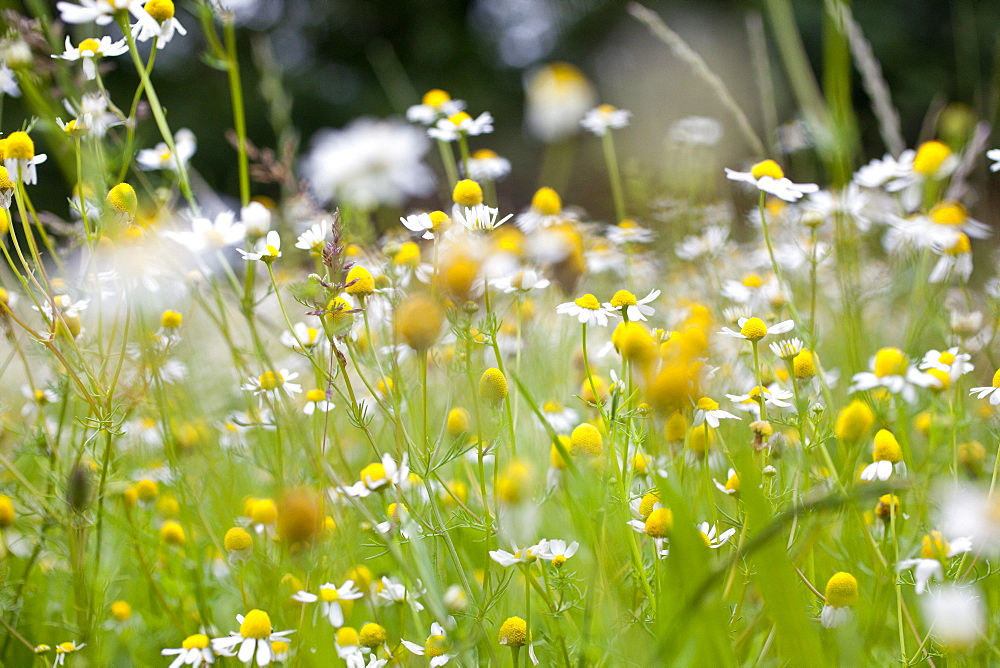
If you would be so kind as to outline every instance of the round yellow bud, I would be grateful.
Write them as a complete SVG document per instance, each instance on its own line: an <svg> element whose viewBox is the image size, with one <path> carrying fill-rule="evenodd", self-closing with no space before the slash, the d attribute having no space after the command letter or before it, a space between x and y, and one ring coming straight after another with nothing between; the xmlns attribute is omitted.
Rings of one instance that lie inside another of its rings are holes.
<svg viewBox="0 0 1000 668"><path fill-rule="evenodd" d="M838 413L834 428L835 435L842 440L849 441L858 440L871 429L875 422L875 417L870 407L863 400L855 399Z"/></svg>
<svg viewBox="0 0 1000 668"><path fill-rule="evenodd" d="M114 602L110 605L110 611L112 616L118 621L123 622L129 619L132 614L132 608L128 602L119 600Z"/></svg>
<svg viewBox="0 0 1000 668"><path fill-rule="evenodd" d="M469 412L465 408L458 407L450 410L447 417L446 428L448 435L455 437L470 431L471 419Z"/></svg>
<svg viewBox="0 0 1000 668"><path fill-rule="evenodd" d="M855 605L858 599L858 583L854 576L846 572L838 572L830 578L827 584L825 594L826 604L832 607L849 607Z"/></svg>
<svg viewBox="0 0 1000 668"><path fill-rule="evenodd" d="M244 529L240 527L233 527L226 531L224 538L224 546L227 551L242 551L250 549L253 543L252 536Z"/></svg>
<svg viewBox="0 0 1000 668"><path fill-rule="evenodd" d="M444 320L444 311L438 302L424 293L417 292L407 296L397 307L395 315L395 328L400 337L408 346L418 351L426 351L437 339Z"/></svg>
<svg viewBox="0 0 1000 668"><path fill-rule="evenodd" d="M570 441L571 445L569 451L574 456L599 456L603 450L603 441L601 433L594 425L588 423L584 423L577 426L573 431L570 437Z"/></svg>
<svg viewBox="0 0 1000 668"><path fill-rule="evenodd" d="M138 207L137 195L133 187L127 183L121 183L111 188L106 197L106 203L113 211L131 218L136 215Z"/></svg>
<svg viewBox="0 0 1000 668"><path fill-rule="evenodd" d="M527 639L527 629L525 620L519 617L510 617L504 621L500 628L498 635L498 644L514 647L520 647L524 645Z"/></svg>
<svg viewBox="0 0 1000 668"><path fill-rule="evenodd" d="M347 273L345 292L352 295L366 296L374 292L375 288L375 282L371 273L363 267L356 265Z"/></svg>
<svg viewBox="0 0 1000 668"><path fill-rule="evenodd" d="M480 378L479 389L479 395L482 400L488 403L496 405L500 403L508 394L508 388L507 381L503 373L498 368L490 368L485 371Z"/></svg>
<svg viewBox="0 0 1000 668"><path fill-rule="evenodd" d="M16 518L16 514L12 498L6 495L0 495L0 528L6 528L12 525Z"/></svg>
<svg viewBox="0 0 1000 668"><path fill-rule="evenodd" d="M183 319L182 313L170 310L166 310L162 313L161 320L161 326L166 329L175 329L181 326Z"/></svg>
<svg viewBox="0 0 1000 668"><path fill-rule="evenodd" d="M149 0L143 7L156 21L162 24L175 16L175 7L172 0Z"/></svg>
<svg viewBox="0 0 1000 668"><path fill-rule="evenodd" d="M359 642L362 647L375 648L386 643L388 637L386 629L380 625L375 623L367 623L361 629L359 635Z"/></svg>
<svg viewBox="0 0 1000 668"><path fill-rule="evenodd" d="M180 546L184 544L186 540L185 533L181 525L174 521L169 521L164 523L160 530L160 538L165 544L175 546Z"/></svg>
<svg viewBox="0 0 1000 668"><path fill-rule="evenodd" d="M532 199L531 207L543 215L548 216L558 215L562 210L561 198L555 190L549 187L542 187L536 191Z"/></svg>
<svg viewBox="0 0 1000 668"><path fill-rule="evenodd" d="M465 207L473 207L483 203L483 192L481 186L475 181L469 179L465 179L457 182L453 190L453 199L455 203Z"/></svg>
<svg viewBox="0 0 1000 668"><path fill-rule="evenodd" d="M265 612L258 609L250 610L245 616L241 624L239 634L245 638L262 639L269 637L273 631L269 615Z"/></svg>

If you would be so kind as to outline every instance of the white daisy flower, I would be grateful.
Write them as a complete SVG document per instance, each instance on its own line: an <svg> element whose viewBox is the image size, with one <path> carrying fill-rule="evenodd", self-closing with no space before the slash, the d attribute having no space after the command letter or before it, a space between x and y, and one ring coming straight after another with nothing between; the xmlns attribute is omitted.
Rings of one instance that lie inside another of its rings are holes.
<svg viewBox="0 0 1000 668"><path fill-rule="evenodd" d="M727 478L725 484L720 483L718 480L712 479L715 485L722 493L729 495L735 495L739 493L740 487L740 481L738 473L733 468L729 468L727 472Z"/></svg>
<svg viewBox="0 0 1000 668"><path fill-rule="evenodd" d="M430 240L434 238L434 233L435 225L429 213L414 214L400 218L401 223L410 231L418 233L422 233L421 238Z"/></svg>
<svg viewBox="0 0 1000 668"><path fill-rule="evenodd" d="M549 561L556 567L560 567L570 558L575 555L579 548L579 543L576 541L567 544L565 540L559 539L543 540L537 545L537 558Z"/></svg>
<svg viewBox="0 0 1000 668"><path fill-rule="evenodd" d="M293 630L274 632L269 615L262 610L254 609L243 615L237 615L236 619L240 624L239 632L231 632L228 637L212 639L212 648L217 652L226 656L233 656L234 651L238 660L248 664L255 659L258 666L267 666L274 660L274 654L271 643L276 641L287 642L287 637ZM239 650L235 652L237 645Z"/></svg>
<svg viewBox="0 0 1000 668"><path fill-rule="evenodd" d="M602 104L597 107L587 111L580 123L586 129L597 136L604 136L609 129L620 129L628 126L632 113L624 109L619 109L609 104Z"/></svg>
<svg viewBox="0 0 1000 668"><path fill-rule="evenodd" d="M902 152L898 159L887 153L880 159L874 159L854 173L853 182L863 187L873 189L885 187L891 191L900 189L887 184L904 177L912 172L913 159L916 153L909 149Z"/></svg>
<svg viewBox="0 0 1000 668"><path fill-rule="evenodd" d="M302 392L301 385L289 382L299 376L298 372L290 373L286 368L279 371L268 370L259 376L251 376L248 382L241 386L242 390L251 392L257 396L265 397L277 401L283 391L288 396Z"/></svg>
<svg viewBox="0 0 1000 668"><path fill-rule="evenodd" d="M298 236L295 246L297 248L307 250L317 254L321 253L327 242L327 237L332 233L332 225L328 219L323 219L319 222L314 224L304 232Z"/></svg>
<svg viewBox="0 0 1000 668"><path fill-rule="evenodd" d="M419 656L427 656L429 660L429 666L433 668L446 665L455 655L447 654L448 645L444 628L438 622L433 622L430 629L430 634L423 645L401 639L401 643L412 653Z"/></svg>
<svg viewBox="0 0 1000 668"><path fill-rule="evenodd" d="M408 456L405 452L401 462L398 466L392 456L387 453L382 456L381 462L373 463L362 469L359 481L352 486L337 488L337 491L352 497L365 498L372 492L386 485L393 485L405 487L409 477Z"/></svg>
<svg viewBox="0 0 1000 668"><path fill-rule="evenodd" d="M427 126L433 125L438 119L452 116L464 110L466 103L462 100L451 98L450 94L443 90L434 89L425 93L420 104L411 106L407 109L406 116L408 121L418 123Z"/></svg>
<svg viewBox="0 0 1000 668"><path fill-rule="evenodd" d="M244 260L251 261L261 260L267 263L273 262L277 258L281 257L280 244L280 237L277 231L271 230L267 235L265 239L261 239L256 242L253 253L237 247L237 250Z"/></svg>
<svg viewBox="0 0 1000 668"><path fill-rule="evenodd" d="M749 318L745 317L741 317L737 322L738 326L742 329L738 332L726 327L725 327L718 333L729 337L757 341L768 335L773 335L786 333L794 328L794 322L790 320L783 321L770 326L767 326L761 318L753 317Z"/></svg>
<svg viewBox="0 0 1000 668"><path fill-rule="evenodd" d="M461 111L448 117L438 120L435 125L426 131L429 137L446 142L453 142L464 136L476 136L493 132L493 116L487 111L474 118L464 111Z"/></svg>
<svg viewBox="0 0 1000 668"><path fill-rule="evenodd" d="M968 537L956 538L950 541L946 540L939 531L933 531L929 534L924 536L920 558L904 560L896 564L897 572L914 567L915 585L915 592L919 595L925 592L929 581L935 578L943 580L943 569L942 562L959 554L970 552L972 548L972 539Z"/></svg>
<svg viewBox="0 0 1000 668"><path fill-rule="evenodd" d="M332 410L336 407L334 403L328 400L326 392L319 389L313 389L305 392L306 402L303 408L303 414L310 416L317 412L326 413Z"/></svg>
<svg viewBox="0 0 1000 668"><path fill-rule="evenodd" d="M640 226L631 219L622 220L618 225L612 225L608 226L605 235L610 242L619 246L627 244L647 244L652 242L655 238L655 232L649 229Z"/></svg>
<svg viewBox="0 0 1000 668"><path fill-rule="evenodd" d="M167 4L168 10L162 5L157 5L153 11L155 15L151 15L154 20L153 23L140 21L132 26L134 38L138 41L144 42L153 38L157 38L157 48L162 49L172 40L175 34L186 35L187 31L174 15L174 7Z"/></svg>
<svg viewBox="0 0 1000 668"><path fill-rule="evenodd" d="M344 615L340 601L347 600L354 600L362 597L363 593L355 587L353 580L347 580L339 589L334 583L326 583L320 586L318 595L304 590L299 591L290 598L295 601L303 603L310 603L321 602L319 609L321 615L336 629L344 625Z"/></svg>
<svg viewBox="0 0 1000 668"><path fill-rule="evenodd" d="M727 542L736 532L735 528L731 528L717 535L717 526L713 524L711 525L707 522L703 522L696 527L705 541L707 546L712 549L718 549Z"/></svg>
<svg viewBox="0 0 1000 668"><path fill-rule="evenodd" d="M708 397L703 397L698 400L694 417L693 426L698 426L707 422L711 428L718 428L721 419L729 419L742 420L739 417L719 408L719 403Z"/></svg>
<svg viewBox="0 0 1000 668"><path fill-rule="evenodd" d="M451 218L471 231L492 231L511 218L513 214L508 215L498 220L499 209L482 204L471 207L463 207L456 203L453 207Z"/></svg>
<svg viewBox="0 0 1000 668"><path fill-rule="evenodd" d="M901 447L893 434L885 429L881 429L875 435L873 445L873 462L864 469L860 475L861 481L872 481L877 479L884 482L890 478L894 472L901 476L906 476L906 468Z"/></svg>
<svg viewBox="0 0 1000 668"><path fill-rule="evenodd" d="M387 604L403 603L407 601L414 610L418 612L424 609L424 606L420 603L418 599L423 593L423 589L419 580L417 580L415 589L408 589L401 583L384 576L381 580L382 587L377 591L376 596Z"/></svg>
<svg viewBox="0 0 1000 668"><path fill-rule="evenodd" d="M167 668L180 668L183 664L197 667L206 664L213 664L215 660L215 655L210 646L210 640L207 635L199 633L186 637L180 648L170 648L161 650L161 656L177 656Z"/></svg>
<svg viewBox="0 0 1000 668"><path fill-rule="evenodd" d="M759 400L762 396L766 405L778 408L787 408L793 405L786 400L793 398L793 393L773 385L768 387L755 386L747 394L739 395L726 394L726 397L736 404L738 409L759 414L760 409Z"/></svg>
<svg viewBox="0 0 1000 668"><path fill-rule="evenodd" d="M168 238L180 244L192 252L198 253L208 250L219 250L233 244L237 243L245 238L245 226L235 220L235 214L231 211L226 211L217 215L214 221L198 216L191 221L191 231L167 231L162 234Z"/></svg>
<svg viewBox="0 0 1000 668"><path fill-rule="evenodd" d="M970 389L970 395L976 395L976 398L981 400L989 397L990 404L994 406L1000 405L1000 368L994 374L991 386L975 387Z"/></svg>
<svg viewBox="0 0 1000 668"><path fill-rule="evenodd" d="M674 253L682 260L693 261L703 258L717 258L732 250L733 245L729 240L729 226L717 225L712 225L705 228L699 236L689 235L674 246Z"/></svg>
<svg viewBox="0 0 1000 668"><path fill-rule="evenodd" d="M778 164L772 160L766 160L754 165L750 172L739 172L726 168L725 171L728 179L752 184L762 191L773 195L788 202L795 202L807 194L818 192L819 188L817 184L797 184L784 177L784 173Z"/></svg>
<svg viewBox="0 0 1000 668"><path fill-rule="evenodd" d="M47 154L35 154L34 143L26 131L16 131L9 134L5 140L5 153L3 163L8 172L10 180L14 181L21 179L27 185L37 184L37 165L44 163L47 159Z"/></svg>
<svg viewBox="0 0 1000 668"><path fill-rule="evenodd" d="M490 149L479 149L473 153L468 162L468 177L478 182L499 181L508 175L511 171L511 162Z"/></svg>
<svg viewBox="0 0 1000 668"><path fill-rule="evenodd" d="M83 69L87 79L92 80L96 79L97 73L96 59L103 57L112 57L120 55L128 51L128 47L124 38L114 43L110 36L104 36L99 39L89 38L82 40L77 47L73 47L69 36L66 36L64 52L60 54L53 54L52 57L71 61L83 60Z"/></svg>
<svg viewBox="0 0 1000 668"><path fill-rule="evenodd" d="M508 567L518 564L527 564L534 563L539 557L543 558L542 553L544 546L544 541L531 546L519 549L515 544L512 552L501 550L490 551L489 554L492 559L503 567Z"/></svg>
<svg viewBox="0 0 1000 668"><path fill-rule="evenodd" d="M975 366L969 362L971 355L967 353L960 353L960 348L956 346L944 351L930 350L924 356L919 366L920 370L935 369L948 372L953 381L962 376L974 370Z"/></svg>
<svg viewBox="0 0 1000 668"><path fill-rule="evenodd" d="M550 281L542 276L536 271L532 269L525 269L510 275L491 280L489 284L507 294L516 292L521 293L526 293L533 290L541 290L550 286Z"/></svg>
<svg viewBox="0 0 1000 668"><path fill-rule="evenodd" d="M141 149L136 156L136 161L140 169L146 171L161 170L178 171L180 165L186 166L196 151L197 143L195 134L187 128L181 128L174 134L174 145L177 153L172 153L165 142L161 142L151 149Z"/></svg>
<svg viewBox="0 0 1000 668"><path fill-rule="evenodd" d="M872 371L856 373L852 379L852 384L848 389L848 393L871 390L877 387L884 387L891 393L900 395L907 403L914 403L916 399L916 388L939 387L941 382L938 378L923 372L912 366L903 352L896 348L888 347L879 350L869 363Z"/></svg>
<svg viewBox="0 0 1000 668"><path fill-rule="evenodd" d="M126 10L141 23L145 23L153 27L158 27L155 20L142 8L147 0L79 0L79 4L61 1L56 3L56 7L59 11L61 20L65 23L72 24L96 23L98 25L109 25L115 20L115 16L119 11Z"/></svg>
<svg viewBox="0 0 1000 668"><path fill-rule="evenodd" d="M934 246L933 250L940 255L939 259L932 270L928 278L928 283L938 283L943 282L954 276L962 283L967 283L973 271L973 261L969 236L959 232L956 242L951 247L942 247Z"/></svg>
<svg viewBox="0 0 1000 668"><path fill-rule="evenodd" d="M604 327L608 327L608 317L612 315L618 315L617 311L601 305L592 294L588 293L573 301L560 304L556 308L556 313L576 318L580 323L592 326L597 325Z"/></svg>
<svg viewBox="0 0 1000 668"><path fill-rule="evenodd" d="M78 645L75 641L61 643L55 647L56 657L53 663L53 667L61 666L65 665L66 659L66 655L80 650L86 646L86 642Z"/></svg>
<svg viewBox="0 0 1000 668"><path fill-rule="evenodd" d="M921 599L923 615L930 633L944 646L951 648L964 648L972 646L986 636L987 610L983 598L973 586L942 586L932 590L930 595Z"/></svg>
<svg viewBox="0 0 1000 668"><path fill-rule="evenodd" d="M607 310L612 310L624 314L625 319L632 322L639 321L647 321L647 316L653 315L655 310L647 304L656 300L662 292L655 288L641 300L637 300L634 294L625 290L618 290L609 303L604 303L603 307Z"/></svg>

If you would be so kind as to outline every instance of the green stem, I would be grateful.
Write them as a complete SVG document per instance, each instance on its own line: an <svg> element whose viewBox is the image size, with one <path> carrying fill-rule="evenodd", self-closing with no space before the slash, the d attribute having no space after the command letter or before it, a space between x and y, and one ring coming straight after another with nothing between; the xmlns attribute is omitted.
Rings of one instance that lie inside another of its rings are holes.
<svg viewBox="0 0 1000 668"><path fill-rule="evenodd" d="M616 219L615 224L619 224L626 219L626 211L622 183L611 130L609 128L602 137L602 146L611 187L614 204Z"/></svg>
<svg viewBox="0 0 1000 668"><path fill-rule="evenodd" d="M247 206L250 201L250 185L247 148L247 136L244 103L236 44L235 29L231 15L224 23L224 34L227 56L227 70L232 101L234 122L238 145L238 168L241 206Z"/></svg>

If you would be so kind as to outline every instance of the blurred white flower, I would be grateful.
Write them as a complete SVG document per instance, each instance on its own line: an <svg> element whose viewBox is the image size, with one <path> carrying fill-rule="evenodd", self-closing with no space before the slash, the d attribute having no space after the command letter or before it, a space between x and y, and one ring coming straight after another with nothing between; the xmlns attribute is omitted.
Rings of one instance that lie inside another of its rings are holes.
<svg viewBox="0 0 1000 668"><path fill-rule="evenodd" d="M525 118L528 129L538 140L548 143L560 141L578 132L585 113L594 106L596 95L592 85L579 69L570 64L558 62L545 65L526 79L526 105Z"/></svg>
<svg viewBox="0 0 1000 668"><path fill-rule="evenodd" d="M585 129L597 136L604 136L609 129L620 129L628 126L632 113L624 109L619 109L609 104L602 104L587 111L580 123Z"/></svg>
<svg viewBox="0 0 1000 668"><path fill-rule="evenodd" d="M311 150L302 163L302 173L315 196L324 203L334 202L364 210L370 210L382 205L399 206L409 198L430 193L435 181L433 173L421 160L431 146L422 131L399 122L362 118L339 130L321 130L313 140Z"/></svg>
<svg viewBox="0 0 1000 668"><path fill-rule="evenodd" d="M723 129L721 122L713 118L697 116L690 116L677 120L670 126L669 139L674 143L692 146L714 146L722 139Z"/></svg>
<svg viewBox="0 0 1000 668"><path fill-rule="evenodd" d="M181 128L174 134L174 144L176 151L176 156L172 154L165 142L158 143L155 148L140 150L135 157L140 169L147 171L154 170L163 170L178 171L178 163L186 165L195 152L197 145L196 137L192 131L186 128Z"/></svg>

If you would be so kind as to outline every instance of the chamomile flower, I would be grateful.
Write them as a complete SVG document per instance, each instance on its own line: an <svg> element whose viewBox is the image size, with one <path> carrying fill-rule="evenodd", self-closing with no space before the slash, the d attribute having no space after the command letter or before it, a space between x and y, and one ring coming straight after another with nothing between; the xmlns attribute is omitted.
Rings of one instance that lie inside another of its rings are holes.
<svg viewBox="0 0 1000 668"><path fill-rule="evenodd" d="M729 227L721 225L710 225L703 230L700 236L689 235L674 246L674 251L678 258L689 261L693 261L701 259L714 259L726 254L733 249L733 244L729 240Z"/></svg>
<svg viewBox="0 0 1000 668"><path fill-rule="evenodd" d="M877 387L883 387L893 394L898 394L908 403L914 403L916 399L916 387L926 388L939 386L940 380L915 368L901 350L890 346L879 350L870 362L871 371L854 374L848 393L871 390Z"/></svg>
<svg viewBox="0 0 1000 668"><path fill-rule="evenodd" d="M726 396L741 410L759 413L761 398L769 406L780 408L787 408L793 405L786 400L793 398L793 393L773 385L768 387L756 386L746 394L738 395L727 394Z"/></svg>
<svg viewBox="0 0 1000 668"><path fill-rule="evenodd" d="M206 664L213 664L215 660L215 655L210 645L210 640L206 634L198 633L185 638L180 648L169 648L161 650L161 656L177 656L167 668L180 668L183 664L197 667Z"/></svg>
<svg viewBox="0 0 1000 668"><path fill-rule="evenodd" d="M296 372L289 372L286 368L278 371L268 370L258 376L251 376L246 384L241 386L242 390L251 392L255 395L275 401L279 399L282 392L289 396L303 392L300 384L290 383L300 375Z"/></svg>
<svg viewBox="0 0 1000 668"><path fill-rule="evenodd" d="M560 304L556 309L557 314L570 316L575 318L582 324L593 326L597 325L608 327L608 316L617 315L616 311L600 304L594 295L587 293L573 301Z"/></svg>
<svg viewBox="0 0 1000 668"><path fill-rule="evenodd" d="M7 136L3 141L3 163L8 173L8 178L12 181L22 180L27 185L37 184L37 173L36 166L45 162L47 158L47 154L36 154L33 140L26 132L16 131Z"/></svg>
<svg viewBox="0 0 1000 668"><path fill-rule="evenodd" d="M902 152L898 159L887 153L880 159L873 159L854 174L853 182L862 187L873 189L885 187L889 192L901 189L905 184L901 185L893 183L911 173L915 151L909 149Z"/></svg>
<svg viewBox="0 0 1000 668"><path fill-rule="evenodd" d="M721 139L723 135L723 126L718 120L709 117L695 116L689 116L680 119L671 124L668 134L669 140L675 144L690 146L701 146L710 147L716 145Z"/></svg>
<svg viewBox="0 0 1000 668"><path fill-rule="evenodd" d="M932 531L923 537L920 558L904 560L896 564L897 571L914 568L915 592L919 595L925 592L929 581L935 578L943 579L943 563L956 555L966 553L972 550L972 539L968 537L961 537L950 540L946 540L940 531Z"/></svg>
<svg viewBox="0 0 1000 668"><path fill-rule="evenodd" d="M960 353L960 348L956 346L944 351L930 350L924 356L919 366L920 370L935 369L947 372L953 381L975 369L974 365L969 362L971 355L967 353Z"/></svg>
<svg viewBox="0 0 1000 668"><path fill-rule="evenodd" d="M335 404L328 400L327 394L323 390L317 389L313 389L305 392L306 402L303 408L303 413L310 416L318 411L322 413L327 413L335 408Z"/></svg>
<svg viewBox="0 0 1000 668"><path fill-rule="evenodd" d="M578 412L571 408L567 407L556 401L549 400L544 403L541 408L542 416L557 433L567 433L573 429L580 421Z"/></svg>
<svg viewBox="0 0 1000 668"><path fill-rule="evenodd" d="M717 535L717 526L707 522L703 522L696 527L705 542L706 546L712 549L717 549L721 547L736 533L735 528L731 528Z"/></svg>
<svg viewBox="0 0 1000 668"><path fill-rule="evenodd" d="M104 36L99 39L89 38L82 40L77 47L73 47L69 36L65 37L65 48L63 54L55 54L51 57L71 61L83 60L83 69L87 80L94 80L97 75L97 59L103 57L112 57L120 55L128 51L128 47L124 38L114 43L110 36Z"/></svg>
<svg viewBox="0 0 1000 668"><path fill-rule="evenodd" d="M579 548L579 543L576 541L567 544L565 540L559 539L543 540L537 546L537 554L538 558L551 562L553 566L560 567L570 558L575 555Z"/></svg>
<svg viewBox="0 0 1000 668"><path fill-rule="evenodd" d="M53 667L65 665L67 655L78 651L84 648L87 644L83 643L78 645L75 641L69 641L60 644L55 647L56 657L53 663Z"/></svg>
<svg viewBox="0 0 1000 668"><path fill-rule="evenodd" d="M426 213L414 214L400 218L401 223L409 230L421 234L422 239L434 239L434 234L435 224L430 214Z"/></svg>
<svg viewBox="0 0 1000 668"><path fill-rule="evenodd" d="M730 468L727 472L727 476L725 484L713 479L713 481L718 489L725 494L730 495L737 495L740 491L740 479L738 474L734 469Z"/></svg>
<svg viewBox="0 0 1000 668"><path fill-rule="evenodd" d="M307 250L316 255L321 255L322 252L332 231L332 226L329 220L324 218L317 223L315 223L297 237L295 247L300 249Z"/></svg>
<svg viewBox="0 0 1000 668"><path fill-rule="evenodd" d="M417 580L415 588L408 588L401 583L384 576L381 580L381 586L376 593L376 597L386 604L408 603L417 613L425 608L418 600L424 593L421 582Z"/></svg>
<svg viewBox="0 0 1000 668"><path fill-rule="evenodd" d="M873 463L866 467L859 476L862 481L871 481L877 479L881 481L887 481L894 473L905 476L906 468L901 447L893 434L885 429L881 429L875 434L873 446Z"/></svg>
<svg viewBox="0 0 1000 668"><path fill-rule="evenodd" d="M820 616L821 623L824 628L833 628L845 624L851 618L851 608L858 602L858 583L854 576L846 572L838 572L831 577L826 586L825 597L826 601Z"/></svg>
<svg viewBox="0 0 1000 668"><path fill-rule="evenodd" d="M499 155L495 151L488 149L479 149L473 153L468 162L468 177L476 181L485 182L493 182L501 180L511 172L511 164L509 160Z"/></svg>
<svg viewBox="0 0 1000 668"><path fill-rule="evenodd" d="M783 360L793 360L803 349L803 344L801 340L797 338L779 341L770 343L769 348L776 356Z"/></svg>
<svg viewBox="0 0 1000 668"><path fill-rule="evenodd" d="M470 231L492 231L511 218L514 214L509 214L498 220L499 210L481 203L470 207L464 207L456 203L452 210L452 220L459 223Z"/></svg>
<svg viewBox="0 0 1000 668"><path fill-rule="evenodd" d="M407 110L406 114L407 120L427 126L434 125L437 120L449 117L462 111L466 105L464 100L452 99L449 93L440 89L433 89L424 94L420 104L411 106Z"/></svg>
<svg viewBox="0 0 1000 668"><path fill-rule="evenodd" d="M163 49L173 38L175 34L187 35L187 31L175 17L175 6L173 0L148 0L144 6L147 13L154 19L156 28L149 22L140 21L131 27L136 40L144 42L155 37L157 41L157 48Z"/></svg>
<svg viewBox="0 0 1000 668"><path fill-rule="evenodd" d="M750 172L739 172L726 168L725 171L728 179L751 184L755 186L761 191L775 196L785 201L794 202L800 199L806 194L818 192L819 188L817 184L797 184L784 177L784 173L780 166L772 160L765 160L754 165Z"/></svg>
<svg viewBox="0 0 1000 668"><path fill-rule="evenodd" d="M493 116L488 112L484 112L475 118L462 110L445 118L438 120L435 125L426 131L429 137L446 142L453 142L464 136L476 136L493 132Z"/></svg>
<svg viewBox="0 0 1000 668"><path fill-rule="evenodd" d="M586 112L580 124L586 129L597 136L604 136L609 130L620 129L628 126L632 113L624 109L619 109L609 104L602 104Z"/></svg>
<svg viewBox="0 0 1000 668"><path fill-rule="evenodd" d="M989 397L990 404L994 406L1000 405L1000 368L995 373L993 377L991 386L975 387L970 390L970 395L976 395L976 398L981 400Z"/></svg>
<svg viewBox="0 0 1000 668"><path fill-rule="evenodd" d="M436 667L445 665L455 656L446 653L449 647L444 628L438 622L433 622L430 628L430 634L423 645L401 639L401 643L412 653L419 656L426 656L429 660L429 666Z"/></svg>
<svg viewBox="0 0 1000 668"><path fill-rule="evenodd" d="M280 245L280 237L277 231L271 229L268 233L265 239L258 240L252 252L247 251L239 248L237 250L244 260L251 261L260 260L269 264L281 256Z"/></svg>
<svg viewBox="0 0 1000 668"><path fill-rule="evenodd" d="M934 246L934 251L940 254L939 259L932 270L928 278L929 283L941 283L954 276L963 284L968 282L973 270L971 244L968 236L963 233L959 233L953 245L941 247Z"/></svg>
<svg viewBox="0 0 1000 668"><path fill-rule="evenodd" d="M633 219L626 219L621 221L618 225L612 225L607 228L605 235L608 240L612 243L621 246L628 244L647 244L652 242L655 237L655 232L639 225Z"/></svg>
<svg viewBox="0 0 1000 668"><path fill-rule="evenodd" d="M0 95L7 95L15 98L20 97L21 93L16 76L11 68L5 63L0 63Z"/></svg>
<svg viewBox="0 0 1000 668"><path fill-rule="evenodd" d="M141 149L136 156L136 162L140 169L145 171L164 170L177 172L180 164L186 166L196 151L197 145L197 139L193 132L186 128L181 128L174 135L174 146L177 153L171 152L166 142L161 142L151 149Z"/></svg>
<svg viewBox="0 0 1000 668"><path fill-rule="evenodd" d="M338 491L349 496L362 498L366 497L372 492L380 489L387 485L405 486L408 481L409 475L408 456L405 452L401 462L398 466L392 456L387 453L382 456L381 462L373 463L366 466L360 471L360 481L348 487L338 488Z"/></svg>
<svg viewBox="0 0 1000 668"><path fill-rule="evenodd" d="M248 664L256 658L256 665L261 666L267 666L274 660L274 654L271 643L277 641L287 642L287 637L293 630L274 632L269 615L264 611L254 608L245 615L237 615L236 619L240 626L239 631L231 632L228 637L212 639L212 647L216 652L232 657L235 647L240 646L236 656L238 660Z"/></svg>
<svg viewBox="0 0 1000 668"><path fill-rule="evenodd" d="M296 322L291 331L286 330L280 335L279 340L282 344L296 351L313 350L323 346L327 341L324 335L324 330L319 327L313 327L303 322Z"/></svg>
<svg viewBox="0 0 1000 668"><path fill-rule="evenodd" d="M533 196L531 203L527 210L518 215L516 222L518 228L527 234L539 229L550 227L562 223L567 219L567 215L563 212L562 201L558 193L550 187L542 187L537 190Z"/></svg>
<svg viewBox="0 0 1000 668"><path fill-rule="evenodd" d="M231 211L226 211L217 215L214 221L201 217L192 218L190 231L167 231L162 234L168 238L180 244L192 252L199 253L210 250L219 250L233 244L237 243L245 238L245 225L235 220L235 214Z"/></svg>
<svg viewBox="0 0 1000 668"><path fill-rule="evenodd" d="M295 601L302 603L311 603L320 602L319 610L323 617L336 629L344 625L344 614L340 601L357 599L362 597L363 593L355 587L353 580L348 580L338 588L334 583L326 583L320 586L318 595L304 590L299 591L290 598Z"/></svg>
<svg viewBox="0 0 1000 668"><path fill-rule="evenodd" d="M535 290L541 290L550 286L551 282L532 269L524 269L513 274L491 280L489 284L507 294L516 293L523 294Z"/></svg>
<svg viewBox="0 0 1000 668"><path fill-rule="evenodd" d="M734 338L744 339L755 342L768 335L784 334L794 328L794 322L790 320L783 321L770 326L767 326L763 320L757 317L740 317L737 323L741 329L737 332L727 327L723 327L719 334Z"/></svg>
<svg viewBox="0 0 1000 668"><path fill-rule="evenodd" d="M991 233L989 226L969 216L968 212L962 204L952 201L942 201L935 205L927 215L917 217L901 224L909 224L913 228L907 234L922 246L929 247L950 248L959 243L962 236L978 239L988 238Z"/></svg>
<svg viewBox="0 0 1000 668"><path fill-rule="evenodd" d="M497 563L506 568L518 564L530 564L535 562L541 555L544 542L520 549L514 544L513 551L509 552L502 550L494 550L489 552L490 557Z"/></svg>
<svg viewBox="0 0 1000 668"><path fill-rule="evenodd" d="M61 1L56 3L56 7L59 11L61 20L65 23L72 24L96 23L98 25L109 25L114 21L117 13L125 9L141 23L150 24L153 28L157 27L156 22L143 7L146 0L79 0L79 4Z"/></svg>
<svg viewBox="0 0 1000 668"><path fill-rule="evenodd" d="M739 417L719 408L719 403L708 397L702 397L697 401L694 419L693 426L698 426L707 422L711 428L718 428L721 419L730 419L741 420Z"/></svg>
<svg viewBox="0 0 1000 668"><path fill-rule="evenodd" d="M610 311L618 311L626 321L646 321L648 316L653 315L655 311L652 307L647 305L657 299L662 292L655 288L641 300L637 300L634 294L626 290L620 290L615 293L609 303L604 303L603 307Z"/></svg>

